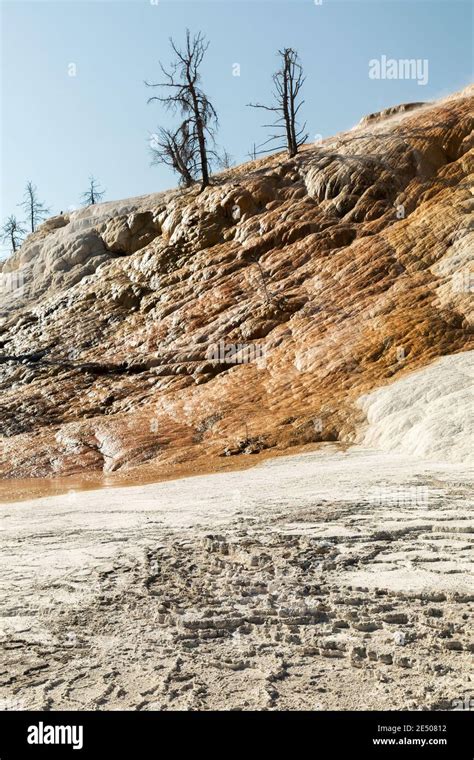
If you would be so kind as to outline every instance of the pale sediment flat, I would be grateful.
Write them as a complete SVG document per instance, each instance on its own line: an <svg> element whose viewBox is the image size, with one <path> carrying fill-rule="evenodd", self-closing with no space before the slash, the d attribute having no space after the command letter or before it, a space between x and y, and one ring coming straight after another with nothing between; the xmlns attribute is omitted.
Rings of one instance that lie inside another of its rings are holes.
<svg viewBox="0 0 474 760"><path fill-rule="evenodd" d="M274 459L250 469L125 488L106 488L1 505L0 601L2 609L0 687L1 708L30 709L452 709L453 701L474 691L468 663L473 646L468 637L472 607L472 480L467 466L354 447L346 452L334 444L318 451Z"/></svg>

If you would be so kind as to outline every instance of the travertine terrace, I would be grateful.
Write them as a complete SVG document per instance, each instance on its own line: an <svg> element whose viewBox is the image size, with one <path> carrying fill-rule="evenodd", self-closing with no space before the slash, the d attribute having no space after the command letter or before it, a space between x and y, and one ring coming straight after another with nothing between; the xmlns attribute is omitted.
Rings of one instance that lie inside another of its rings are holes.
<svg viewBox="0 0 474 760"><path fill-rule="evenodd" d="M472 320L472 275L469 271L469 246L472 242L472 88L437 103L399 107L364 120L351 131L304 148L294 160L280 154L218 174L206 192L178 190L96 206L49 220L3 266L3 274L23 285L7 295L1 325L0 473L8 478L41 477L96 472L124 474L134 468L150 468L157 474L187 464L196 472L218 466L219 455L291 451L292 447L324 441L354 442L363 432L366 418L359 398L432 363L437 357L467 351Z"/></svg>
<svg viewBox="0 0 474 760"><path fill-rule="evenodd" d="M473 371L472 328L472 88L435 103L403 105L365 118L351 131L304 148L294 160L278 154L219 174L203 193L190 189L107 203L48 220L2 267L3 282L12 284L1 317L0 380L1 552L0 705L5 709L452 710L472 705L472 562L472 480L469 475Z"/></svg>

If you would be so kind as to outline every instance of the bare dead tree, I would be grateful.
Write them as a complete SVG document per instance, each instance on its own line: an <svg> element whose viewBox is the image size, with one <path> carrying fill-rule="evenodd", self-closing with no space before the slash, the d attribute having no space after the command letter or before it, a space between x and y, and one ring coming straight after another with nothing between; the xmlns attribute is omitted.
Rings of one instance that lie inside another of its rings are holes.
<svg viewBox="0 0 474 760"><path fill-rule="evenodd" d="M219 157L218 162L219 167L223 169L229 169L233 167L235 162L232 155L228 153L228 151L224 149L222 153Z"/></svg>
<svg viewBox="0 0 474 760"><path fill-rule="evenodd" d="M160 88L164 91L163 95L150 97L148 102L156 100L164 104L166 109L173 111L178 110L188 123L191 142L197 147L199 159L199 166L201 177L201 192L210 184L210 160L214 157L217 161L218 157L216 151L209 148L209 143L213 144L218 121L216 111L201 87L200 67L209 45L204 36L200 33L191 37L190 31L186 29L186 41L184 50L179 49L171 38L170 43L176 58L167 71L160 62L160 67L164 78L164 82L153 84L145 82L147 86Z"/></svg>
<svg viewBox="0 0 474 760"><path fill-rule="evenodd" d="M281 67L273 76L275 105L269 106L258 103L247 104L251 107L263 109L277 115L276 121L271 124L263 125L278 131L261 145L264 146L271 142L278 141L279 145L259 152L264 153L286 148L290 157L296 156L299 147L306 141L308 135L305 131L306 123L300 128L298 124L298 114L305 101L297 100L305 80L297 52L290 47L277 51L282 60Z"/></svg>
<svg viewBox="0 0 474 760"><path fill-rule="evenodd" d="M21 244L24 236L27 231L17 219L15 215L10 215L1 229L2 242L10 241L12 251L14 254Z"/></svg>
<svg viewBox="0 0 474 760"><path fill-rule="evenodd" d="M252 160L256 160L258 155L256 142L254 142L250 151L247 153L248 157Z"/></svg>
<svg viewBox="0 0 474 760"><path fill-rule="evenodd" d="M46 207L43 203L39 201L37 193L37 188L30 180L25 187L24 201L19 204L24 209L27 214L31 232L34 232L40 222L50 213L50 209Z"/></svg>
<svg viewBox="0 0 474 760"><path fill-rule="evenodd" d="M150 143L152 158L151 165L165 164L169 166L179 175L181 184L185 187L190 187L195 182L198 169L198 156L196 143L190 133L188 120L186 120L174 131L169 129L161 128L152 137Z"/></svg>
<svg viewBox="0 0 474 760"><path fill-rule="evenodd" d="M87 206L94 205L101 201L105 194L105 190L101 190L99 183L92 175L89 178L89 186L87 190L81 195L81 201L83 205Z"/></svg>

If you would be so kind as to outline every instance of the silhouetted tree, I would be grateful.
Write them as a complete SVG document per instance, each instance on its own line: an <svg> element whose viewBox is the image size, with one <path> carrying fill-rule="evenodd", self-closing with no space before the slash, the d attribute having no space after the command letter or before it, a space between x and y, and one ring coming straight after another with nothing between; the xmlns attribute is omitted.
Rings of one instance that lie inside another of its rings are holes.
<svg viewBox="0 0 474 760"><path fill-rule="evenodd" d="M250 159L252 160L256 160L257 158L258 153L257 152L257 146L254 141L251 151L247 154Z"/></svg>
<svg viewBox="0 0 474 760"><path fill-rule="evenodd" d="M22 223L18 221L15 215L10 215L1 229L2 242L9 241L11 246L12 252L15 253L17 249L22 243L23 237L26 233L26 229L22 225Z"/></svg>
<svg viewBox="0 0 474 760"><path fill-rule="evenodd" d="M101 190L98 181L91 175L89 178L89 186L87 190L81 195L81 200L83 205L87 206L94 205L101 201L101 200L105 194L105 190Z"/></svg>
<svg viewBox="0 0 474 760"><path fill-rule="evenodd" d="M198 167L198 163L197 146L190 133L188 121L184 121L175 131L169 129L161 128L153 137L151 145L152 161L152 166L163 163L171 167L180 176L180 183L186 187L190 187L194 183Z"/></svg>
<svg viewBox="0 0 474 760"><path fill-rule="evenodd" d="M278 130L283 130L283 134L277 132L261 145L265 145L276 140L280 142L284 139L283 143L277 147L259 152L269 152L286 147L291 158L297 154L299 146L305 143L308 135L305 131L306 123L299 129L297 117L299 111L304 101L298 102L298 97L305 80L297 52L290 48L286 48L277 52L282 61L281 67L273 76L275 105L271 106L249 103L249 107L260 108L279 115L273 124L263 126L274 128Z"/></svg>
<svg viewBox="0 0 474 760"><path fill-rule="evenodd" d="M50 209L46 207L43 203L39 201L37 193L37 188L30 180L27 184L25 189L24 200L20 205L25 211L27 215L31 232L34 232L40 222L50 213Z"/></svg>
<svg viewBox="0 0 474 760"><path fill-rule="evenodd" d="M178 110L187 122L192 146L197 148L201 178L201 191L210 184L210 157L218 158L216 152L210 149L208 143L214 143L214 136L218 121L216 111L200 85L201 78L199 70L209 44L200 32L191 38L190 30L186 30L186 42L184 50L179 49L171 38L170 43L176 58L167 71L160 62L160 67L165 79L162 83L152 84L145 82L146 86L162 88L166 94L149 98L148 102L156 100L164 104L167 109Z"/></svg>
<svg viewBox="0 0 474 760"><path fill-rule="evenodd" d="M234 160L232 155L231 155L224 149L222 153L219 157L218 162L219 167L223 169L231 169L234 164Z"/></svg>

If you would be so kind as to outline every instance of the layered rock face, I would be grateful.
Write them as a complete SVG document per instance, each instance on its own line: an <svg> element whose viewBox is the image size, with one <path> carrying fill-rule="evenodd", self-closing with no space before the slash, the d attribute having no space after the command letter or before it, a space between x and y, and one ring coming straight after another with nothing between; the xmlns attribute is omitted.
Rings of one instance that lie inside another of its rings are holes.
<svg viewBox="0 0 474 760"><path fill-rule="evenodd" d="M3 266L0 335L0 476L13 478L124 471L136 468L210 467L220 456L288 450L297 445L328 441L380 443L385 414L400 433L400 414L406 431L397 440L410 440L409 429L419 422L417 410L403 407L404 389L410 390L409 373L427 368L442 355L441 368L418 385L425 416L432 414L426 389L446 371L454 384L442 381L433 414L450 414L441 393L464 400L470 371L454 372L449 357L469 350L474 276L469 268L469 251L472 246L473 92L471 88L440 102L395 109L364 119L354 130L305 148L292 160L282 153L220 173L203 193L178 190L98 205L48 220ZM441 422L425 425L431 432L417 454L449 458L453 440L467 433L460 423L448 429ZM384 396L375 408L372 393L394 389L395 406ZM377 430L366 432L370 406ZM458 444L455 457L463 457L466 449Z"/></svg>

